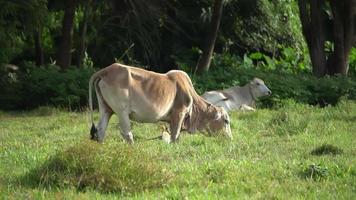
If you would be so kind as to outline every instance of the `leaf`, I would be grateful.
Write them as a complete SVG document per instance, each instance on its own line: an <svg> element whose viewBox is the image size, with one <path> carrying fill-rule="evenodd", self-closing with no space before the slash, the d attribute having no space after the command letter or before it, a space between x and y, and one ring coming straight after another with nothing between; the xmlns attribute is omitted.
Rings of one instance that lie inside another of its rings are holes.
<svg viewBox="0 0 356 200"><path fill-rule="evenodd" d="M255 60L261 60L263 58L263 54L259 52L253 52L255 53L251 53L249 56L250 59Z"/></svg>

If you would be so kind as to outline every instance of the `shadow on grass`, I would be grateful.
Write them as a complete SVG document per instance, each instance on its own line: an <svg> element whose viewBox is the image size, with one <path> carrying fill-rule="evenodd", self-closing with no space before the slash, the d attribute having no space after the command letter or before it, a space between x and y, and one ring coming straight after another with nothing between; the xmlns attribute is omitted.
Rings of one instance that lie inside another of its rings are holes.
<svg viewBox="0 0 356 200"><path fill-rule="evenodd" d="M163 168L156 162L154 157L146 152L139 149L135 146L123 145L118 146L108 144L104 145L89 141L86 141L69 148L51 157L42 165L34 169L24 176L19 178L21 185L32 187L57 188L75 188L79 190L93 189L104 193L115 192L123 194L136 193L145 190L149 190L159 188L168 184L174 175L168 170Z"/></svg>
<svg viewBox="0 0 356 200"><path fill-rule="evenodd" d="M320 156L323 155L333 155L342 154L343 152L344 151L340 148L336 146L329 144L324 144L319 147L318 147L311 151L311 154L314 155Z"/></svg>

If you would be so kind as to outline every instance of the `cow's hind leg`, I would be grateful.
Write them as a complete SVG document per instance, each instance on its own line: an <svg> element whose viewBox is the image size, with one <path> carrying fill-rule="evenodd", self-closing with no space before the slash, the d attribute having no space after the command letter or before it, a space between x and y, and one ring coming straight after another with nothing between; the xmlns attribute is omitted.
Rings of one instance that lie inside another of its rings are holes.
<svg viewBox="0 0 356 200"><path fill-rule="evenodd" d="M113 113L113 112L105 103L100 100L99 101L99 106L100 118L99 122L97 126L98 132L98 139L97 137L98 142L102 142L105 136L105 132L108 125L110 119Z"/></svg>
<svg viewBox="0 0 356 200"><path fill-rule="evenodd" d="M120 132L123 137L128 143L132 144L134 143L133 136L132 131L131 133L130 121L128 112L120 112L119 117L119 123L121 131L122 132Z"/></svg>

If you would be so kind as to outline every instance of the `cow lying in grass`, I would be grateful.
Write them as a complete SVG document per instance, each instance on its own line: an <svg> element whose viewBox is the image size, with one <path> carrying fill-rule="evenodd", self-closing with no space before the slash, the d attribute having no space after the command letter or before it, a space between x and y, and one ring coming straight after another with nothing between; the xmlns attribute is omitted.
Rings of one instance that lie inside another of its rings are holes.
<svg viewBox="0 0 356 200"><path fill-rule="evenodd" d="M227 111L236 110L240 110L255 111L254 106L255 108L255 103L258 97L267 96L271 95L272 93L268 87L264 83L264 81L258 78L255 78L247 84L241 87L237 86L233 87L223 90L210 91L206 92L202 95L203 98L214 105L223 107Z"/></svg>
<svg viewBox="0 0 356 200"><path fill-rule="evenodd" d="M174 70L170 71L165 74L157 73L138 68L115 63L93 74L89 82L89 103L91 114L91 121L92 125L91 132L91 138L100 142L104 139L105 133L109 120L114 112L118 115L122 135L127 142L134 143L130 125L130 120L146 123L151 123L159 121L169 122L171 137L167 142L174 142L178 139L181 129L191 132L198 130L206 130L209 132L214 132L222 130L231 140L232 138L229 116L223 108L215 106L207 102L197 94L188 75L184 71ZM100 120L96 128L93 121L92 85L94 86L97 96L100 115Z"/></svg>

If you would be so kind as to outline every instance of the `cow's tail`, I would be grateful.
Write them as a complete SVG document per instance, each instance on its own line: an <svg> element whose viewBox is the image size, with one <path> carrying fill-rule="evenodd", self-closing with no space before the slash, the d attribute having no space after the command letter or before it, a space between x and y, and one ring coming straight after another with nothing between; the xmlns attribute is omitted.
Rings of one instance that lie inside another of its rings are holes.
<svg viewBox="0 0 356 200"><path fill-rule="evenodd" d="M99 73L98 72L94 74L93 74L90 79L89 82L89 105L90 119L90 123L92 124L90 133L91 132L93 138L93 134L97 132L97 130L94 124L93 113L93 99L92 97L93 85L96 84L97 81L99 77ZM96 88L95 86L94 88Z"/></svg>

